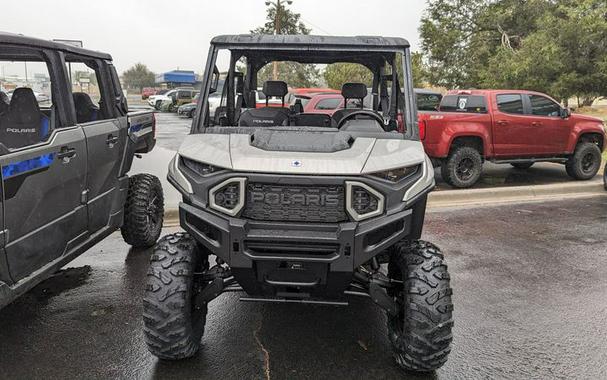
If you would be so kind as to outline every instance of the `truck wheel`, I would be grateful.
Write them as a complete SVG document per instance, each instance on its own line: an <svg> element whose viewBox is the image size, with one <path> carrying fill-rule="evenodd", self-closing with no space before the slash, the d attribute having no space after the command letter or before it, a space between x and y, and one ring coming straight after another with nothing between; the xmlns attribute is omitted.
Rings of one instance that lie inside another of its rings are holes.
<svg viewBox="0 0 607 380"><path fill-rule="evenodd" d="M155 247L147 276L143 302L144 335L149 351L160 359L171 360L178 360L192 357L198 352L206 321L207 305L197 307L194 302L202 287L197 283L194 273L203 271L208 268L208 259L198 247L196 241L186 233L177 233L162 238Z"/></svg>
<svg viewBox="0 0 607 380"><path fill-rule="evenodd" d="M588 180L594 178L598 172L600 168L602 158L601 157L601 149L594 143L587 142L578 144L573 155L569 159L566 164L566 170L568 175L577 180Z"/></svg>
<svg viewBox="0 0 607 380"><path fill-rule="evenodd" d="M453 187L462 188L467 188L472 186L479 180L482 170L482 158L477 149L470 147L462 146L454 149L453 151L441 166L441 175L444 181Z"/></svg>
<svg viewBox="0 0 607 380"><path fill-rule="evenodd" d="M389 293L399 305L400 313L396 316L388 315L387 327L389 336L397 363L406 371L423 372L434 371L446 363L450 348L453 322L452 313L453 307L451 297L452 293L448 271L439 248L427 242L421 241L402 241L393 248L388 269L390 277L403 282L402 286L393 290Z"/></svg>
<svg viewBox="0 0 607 380"><path fill-rule="evenodd" d="M129 178L129 186L125 210L124 222L121 231L124 241L131 246L138 248L147 248L153 246L159 237L162 229L164 213L164 200L162 187L158 178L149 174L139 174Z"/></svg>
<svg viewBox="0 0 607 380"><path fill-rule="evenodd" d="M511 163L510 165L517 169L524 170L528 169L533 166L534 163L532 162L518 162L516 163Z"/></svg>

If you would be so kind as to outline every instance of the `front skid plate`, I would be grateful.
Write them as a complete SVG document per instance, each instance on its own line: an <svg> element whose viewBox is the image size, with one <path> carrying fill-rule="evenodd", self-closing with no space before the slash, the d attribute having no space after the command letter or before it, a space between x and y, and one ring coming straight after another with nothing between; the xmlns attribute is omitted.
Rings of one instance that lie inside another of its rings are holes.
<svg viewBox="0 0 607 380"><path fill-rule="evenodd" d="M288 303L311 304L331 305L338 306L347 306L350 304L346 301L328 301L308 299L299 299L277 298L265 298L245 297L241 297L239 301L248 302L259 302L282 303Z"/></svg>

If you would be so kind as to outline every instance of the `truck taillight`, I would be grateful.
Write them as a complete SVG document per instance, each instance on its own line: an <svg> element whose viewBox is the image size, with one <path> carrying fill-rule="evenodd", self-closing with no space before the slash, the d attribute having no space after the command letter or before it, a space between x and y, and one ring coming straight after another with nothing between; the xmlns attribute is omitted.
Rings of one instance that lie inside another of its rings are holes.
<svg viewBox="0 0 607 380"><path fill-rule="evenodd" d="M401 133L405 133L404 118L402 113L398 113L397 116L397 123L398 131Z"/></svg>
<svg viewBox="0 0 607 380"><path fill-rule="evenodd" d="M425 120L419 120L418 124L419 132L420 139L423 140L425 139L427 125Z"/></svg>

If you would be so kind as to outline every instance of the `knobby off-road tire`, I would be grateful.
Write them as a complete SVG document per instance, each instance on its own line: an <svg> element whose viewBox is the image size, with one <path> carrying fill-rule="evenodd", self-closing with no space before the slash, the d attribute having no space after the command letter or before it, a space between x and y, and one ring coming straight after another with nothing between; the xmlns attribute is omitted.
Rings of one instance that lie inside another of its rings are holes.
<svg viewBox="0 0 607 380"><path fill-rule="evenodd" d="M453 322L452 313L453 307L451 298L452 292L448 270L438 247L423 241L402 241L393 248L389 265L389 277L403 281L402 287L390 292L399 305L400 313L396 316L388 315L388 332L396 361L404 370L418 372L429 372L440 368L447 360L450 349Z"/></svg>
<svg viewBox="0 0 607 380"><path fill-rule="evenodd" d="M453 187L462 188L467 188L473 186L479 179L481 175L483 162L479 151L472 147L462 146L454 149L441 166L441 175L444 181Z"/></svg>
<svg viewBox="0 0 607 380"><path fill-rule="evenodd" d="M602 161L600 148L595 143L588 142L578 144L573 155L569 159L566 164L566 170L568 175L577 180L589 180L595 177L599 170Z"/></svg>
<svg viewBox="0 0 607 380"><path fill-rule="evenodd" d="M202 271L208 268L208 258L198 247L196 242L186 233L177 233L162 238L155 247L147 277L143 303L144 335L149 351L160 359L171 360L178 360L192 357L198 352L206 321L207 305L196 307L194 303L194 299L201 289L194 275L195 271Z"/></svg>
<svg viewBox="0 0 607 380"><path fill-rule="evenodd" d="M124 209L125 210L124 221L121 231L124 241L130 245L137 248L147 248L153 246L158 239L160 235L163 223L164 211L164 200L162 187L158 178L149 174L138 174L130 178L127 199Z"/></svg>
<svg viewBox="0 0 607 380"><path fill-rule="evenodd" d="M532 162L518 162L516 163L511 163L510 165L517 169L524 170L528 169L534 165L534 163Z"/></svg>

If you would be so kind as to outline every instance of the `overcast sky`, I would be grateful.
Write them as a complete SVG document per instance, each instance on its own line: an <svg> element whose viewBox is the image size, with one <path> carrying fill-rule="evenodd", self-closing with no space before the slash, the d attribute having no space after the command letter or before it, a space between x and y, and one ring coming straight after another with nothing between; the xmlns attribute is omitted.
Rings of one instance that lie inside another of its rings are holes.
<svg viewBox="0 0 607 380"><path fill-rule="evenodd" d="M113 56L115 64L120 72L137 62L144 62L152 71L162 72L174 69L193 70L202 73L210 39L215 35L247 33L265 22L265 0L92 0L21 0L2 2L0 30L47 39L57 38L82 40L86 48L108 52ZM419 47L418 26L425 4L425 0L294 0L291 9L301 14L304 21L314 34L327 35L381 35L407 38L415 49Z"/></svg>

